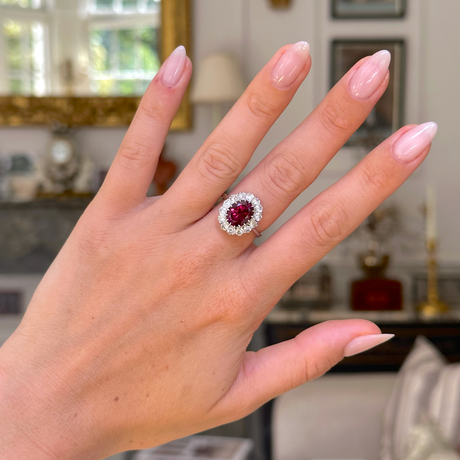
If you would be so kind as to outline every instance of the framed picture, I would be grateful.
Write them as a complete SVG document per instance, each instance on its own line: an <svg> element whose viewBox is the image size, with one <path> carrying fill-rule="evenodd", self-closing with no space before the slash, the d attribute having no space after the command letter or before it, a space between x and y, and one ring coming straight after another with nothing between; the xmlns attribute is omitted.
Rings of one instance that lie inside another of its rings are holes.
<svg viewBox="0 0 460 460"><path fill-rule="evenodd" d="M376 19L401 18L405 16L406 12L406 0L331 0L332 17L339 19Z"/></svg>
<svg viewBox="0 0 460 460"><path fill-rule="evenodd" d="M383 49L390 51L392 58L390 65L390 81L387 89L366 120L346 144L373 148L402 126L404 122L404 98L405 76L405 40L397 39L373 40L336 40L332 41L331 60L331 87L335 85L356 62Z"/></svg>

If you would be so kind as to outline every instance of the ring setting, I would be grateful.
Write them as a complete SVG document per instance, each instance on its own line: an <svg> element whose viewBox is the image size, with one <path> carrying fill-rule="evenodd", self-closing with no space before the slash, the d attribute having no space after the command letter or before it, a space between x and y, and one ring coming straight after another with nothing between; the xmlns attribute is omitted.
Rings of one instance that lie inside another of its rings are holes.
<svg viewBox="0 0 460 460"><path fill-rule="evenodd" d="M222 229L231 235L241 236L252 231L258 236L261 235L255 229L262 218L262 214L263 208L258 198L251 193L240 192L236 194L228 196L224 195L225 200L219 210L219 215L218 220Z"/></svg>

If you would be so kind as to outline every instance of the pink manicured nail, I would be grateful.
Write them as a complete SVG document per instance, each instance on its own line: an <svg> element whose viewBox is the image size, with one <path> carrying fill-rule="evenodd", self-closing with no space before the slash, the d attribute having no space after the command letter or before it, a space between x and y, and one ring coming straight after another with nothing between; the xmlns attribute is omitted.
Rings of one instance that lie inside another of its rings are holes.
<svg viewBox="0 0 460 460"><path fill-rule="evenodd" d="M384 81L391 61L391 56L390 52L386 50L382 50L373 55L358 69L349 82L349 93L356 99L361 100L365 100L371 97Z"/></svg>
<svg viewBox="0 0 460 460"><path fill-rule="evenodd" d="M385 342L389 340L394 337L394 334L379 334L375 335L371 335L361 336L354 339L345 347L344 352L344 356L347 357L355 355L368 350Z"/></svg>
<svg viewBox="0 0 460 460"><path fill-rule="evenodd" d="M436 122L428 122L415 127L406 133L395 143L393 153L396 159L404 163L409 163L416 159L429 145L435 136L438 128Z"/></svg>
<svg viewBox="0 0 460 460"><path fill-rule="evenodd" d="M179 81L182 76L185 66L186 56L186 52L185 47L181 45L175 49L163 64L163 71L161 77L164 85L169 88L173 88Z"/></svg>
<svg viewBox="0 0 460 460"><path fill-rule="evenodd" d="M277 63L272 71L271 76L274 85L281 89L286 89L295 81L301 72L309 56L309 52L310 48L308 43L304 41L300 41L290 47L282 56Z"/></svg>

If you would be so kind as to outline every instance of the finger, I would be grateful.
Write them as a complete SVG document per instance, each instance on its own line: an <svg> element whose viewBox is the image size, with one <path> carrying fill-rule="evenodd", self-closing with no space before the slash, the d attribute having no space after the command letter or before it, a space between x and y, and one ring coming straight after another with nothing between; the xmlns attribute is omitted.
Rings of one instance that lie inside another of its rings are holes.
<svg viewBox="0 0 460 460"><path fill-rule="evenodd" d="M247 352L236 380L228 392L215 408L216 411L231 412L239 407L244 413L238 415L246 415L269 400L287 391L319 377L343 359L345 354L350 355L382 343L393 336L387 334L382 335L379 328L373 323L363 320L345 320L341 321L330 321L318 324L302 332L293 339L261 349L257 352ZM357 347L355 339L365 336L369 338L364 340L365 344Z"/></svg>
<svg viewBox="0 0 460 460"><path fill-rule="evenodd" d="M320 194L287 222L264 243L244 258L244 269L249 273L263 273L263 278L254 281L262 284L275 298L281 296L288 287L350 233L379 205L402 184L421 163L427 155L432 141L436 133L437 127L436 123L426 123L422 125L402 128L364 158L359 164L340 180ZM277 283L268 284L265 280L277 279Z"/></svg>
<svg viewBox="0 0 460 460"><path fill-rule="evenodd" d="M249 161L254 151L269 129L288 104L310 69L309 45L305 42L300 42L294 45L282 48L258 74L223 120L208 138L172 186L162 198L163 202L167 203L168 209L175 211L186 225L204 216L220 196L235 180Z"/></svg>
<svg viewBox="0 0 460 460"><path fill-rule="evenodd" d="M182 45L176 49L164 63L144 94L138 109L104 182L99 195L118 209L129 209L144 201L155 171L169 128L181 102L191 76L192 68L191 62L185 53L185 49Z"/></svg>
<svg viewBox="0 0 460 460"><path fill-rule="evenodd" d="M323 169L354 132L361 126L386 89L389 81L388 69L391 58L390 52L383 50L359 62L337 83L317 108L254 169L244 178L232 192L251 192L265 204L263 218L256 229L262 232L276 220L299 194L313 182Z"/></svg>

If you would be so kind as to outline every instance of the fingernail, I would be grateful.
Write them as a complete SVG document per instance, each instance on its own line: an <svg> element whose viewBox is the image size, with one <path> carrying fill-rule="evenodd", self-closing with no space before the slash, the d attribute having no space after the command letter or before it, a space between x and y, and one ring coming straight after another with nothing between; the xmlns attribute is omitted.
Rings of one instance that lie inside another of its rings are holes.
<svg viewBox="0 0 460 460"><path fill-rule="evenodd" d="M273 69L271 75L272 81L275 86L281 89L286 89L295 81L301 72L309 56L309 52L310 48L308 43L304 41L300 41L290 47L281 57Z"/></svg>
<svg viewBox="0 0 460 460"><path fill-rule="evenodd" d="M393 153L396 159L404 163L409 163L416 159L429 145L435 137L438 128L436 122L428 122L415 127L403 135L394 145Z"/></svg>
<svg viewBox="0 0 460 460"><path fill-rule="evenodd" d="M349 82L349 93L356 99L361 100L365 100L371 97L384 81L391 61L391 56L390 52L386 50L382 50L373 55L358 69Z"/></svg>
<svg viewBox="0 0 460 460"><path fill-rule="evenodd" d="M355 355L368 350L381 344L393 338L395 334L378 334L376 335L371 335L361 336L354 339L345 347L344 352L344 356L347 357Z"/></svg>
<svg viewBox="0 0 460 460"><path fill-rule="evenodd" d="M165 86L169 88L173 88L179 81L182 76L185 66L186 56L186 52L185 47L181 45L175 49L163 64L162 81Z"/></svg>

